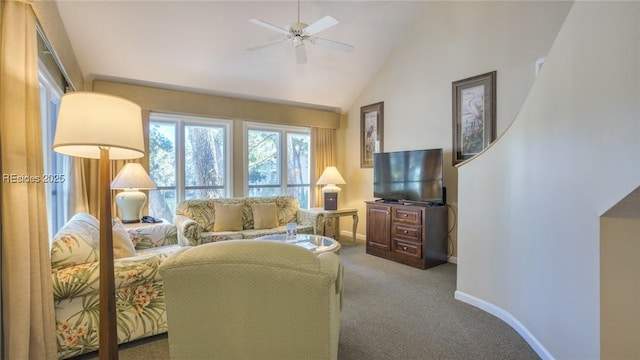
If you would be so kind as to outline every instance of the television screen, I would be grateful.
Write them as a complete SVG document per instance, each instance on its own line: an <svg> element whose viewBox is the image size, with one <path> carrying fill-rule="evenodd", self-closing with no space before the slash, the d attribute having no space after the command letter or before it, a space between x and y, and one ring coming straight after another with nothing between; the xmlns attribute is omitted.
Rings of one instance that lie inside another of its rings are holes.
<svg viewBox="0 0 640 360"><path fill-rule="evenodd" d="M421 150L374 153L374 197L389 201L409 201L439 203L444 203L443 194L443 149L427 149Z"/></svg>

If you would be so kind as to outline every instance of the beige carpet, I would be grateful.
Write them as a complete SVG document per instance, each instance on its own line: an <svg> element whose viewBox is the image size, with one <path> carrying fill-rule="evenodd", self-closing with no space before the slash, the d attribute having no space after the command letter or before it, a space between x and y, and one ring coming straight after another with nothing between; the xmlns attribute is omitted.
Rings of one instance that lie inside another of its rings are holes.
<svg viewBox="0 0 640 360"><path fill-rule="evenodd" d="M456 279L456 265L446 264L426 270L417 269L366 254L363 245L357 246L343 246L341 254L345 267L345 282L344 303L339 346L339 360L403 359L474 359L540 359L529 345L508 325L491 315L453 298ZM160 360L169 359L167 334L120 345L119 359L123 360L146 359ZM97 359L97 352L75 358L76 360Z"/></svg>

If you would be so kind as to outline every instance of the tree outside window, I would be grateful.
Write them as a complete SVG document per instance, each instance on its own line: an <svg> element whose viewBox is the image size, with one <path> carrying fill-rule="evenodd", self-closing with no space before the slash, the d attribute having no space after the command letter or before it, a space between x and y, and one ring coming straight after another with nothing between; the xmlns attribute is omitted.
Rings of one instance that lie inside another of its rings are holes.
<svg viewBox="0 0 640 360"><path fill-rule="evenodd" d="M173 219L175 208L178 202L187 199L203 199L228 197L230 193L229 189L230 177L227 170L229 162L228 155L231 142L230 137L231 121L159 114L153 113L150 118L149 131L149 174L158 186L157 190L150 191L149 202L150 215L167 219Z"/></svg>

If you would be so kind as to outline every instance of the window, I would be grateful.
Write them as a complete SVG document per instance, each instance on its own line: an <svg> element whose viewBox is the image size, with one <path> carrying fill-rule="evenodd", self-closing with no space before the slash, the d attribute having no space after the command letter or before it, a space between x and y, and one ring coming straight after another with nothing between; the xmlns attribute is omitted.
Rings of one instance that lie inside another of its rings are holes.
<svg viewBox="0 0 640 360"><path fill-rule="evenodd" d="M231 191L231 173L230 169L231 143L231 121L197 117L151 113L149 125L149 175L155 181L158 188L149 192L149 210L153 216L169 219L173 219L175 208L178 202L186 199L230 197Z"/></svg>
<svg viewBox="0 0 640 360"><path fill-rule="evenodd" d="M51 239L67 220L67 195L68 189L67 182L70 176L69 157L55 152L52 149L56 126L58 109L63 90L56 84L46 67L41 64L39 68L40 105L41 111L42 136L44 167L43 181L46 193L46 203L48 218L48 226Z"/></svg>
<svg viewBox="0 0 640 360"><path fill-rule="evenodd" d="M297 197L302 208L309 208L310 172L309 168L310 160L309 152L310 146L310 133L308 128L292 127L251 123L245 123L246 160L246 176L248 183L246 192L250 197L269 196L284 194L292 195Z"/></svg>

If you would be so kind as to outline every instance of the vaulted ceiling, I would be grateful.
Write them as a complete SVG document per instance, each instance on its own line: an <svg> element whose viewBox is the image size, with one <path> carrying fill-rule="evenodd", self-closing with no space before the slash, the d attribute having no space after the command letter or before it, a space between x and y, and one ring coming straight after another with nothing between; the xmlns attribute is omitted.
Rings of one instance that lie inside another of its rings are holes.
<svg viewBox="0 0 640 360"><path fill-rule="evenodd" d="M328 14L340 22L316 35L320 37L353 45L354 51L347 53L318 44L306 44L308 63L297 64L293 44L287 42L253 51L246 49L279 39L283 35L252 23L249 19L258 19L283 28L298 20L298 1L185 1L181 0L129 1L98 0L92 1L56 0L63 21L82 72L87 80L104 79L212 94L300 105L345 112L383 64L424 8L426 1L303 1L299 3L300 21L309 25Z"/></svg>

